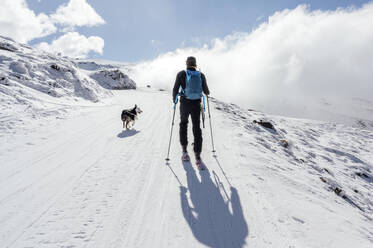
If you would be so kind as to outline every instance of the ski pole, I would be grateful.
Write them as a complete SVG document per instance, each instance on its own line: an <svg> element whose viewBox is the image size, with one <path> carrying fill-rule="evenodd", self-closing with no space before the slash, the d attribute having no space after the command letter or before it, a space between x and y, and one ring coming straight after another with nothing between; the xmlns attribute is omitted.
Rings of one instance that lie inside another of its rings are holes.
<svg viewBox="0 0 373 248"><path fill-rule="evenodd" d="M166 161L169 161L170 160L169 157L170 148L172 136L174 123L175 114L176 110L176 106L178 102L178 95L177 95L174 103L174 107L172 108L174 108L172 121L171 130L169 143L167 156Z"/></svg>
<svg viewBox="0 0 373 248"><path fill-rule="evenodd" d="M213 134L212 129L211 119L210 108L209 100L209 96L207 96L208 111L209 119L210 129L211 135L212 145L213 151L211 152L215 153L216 152L214 146Z"/></svg>
<svg viewBox="0 0 373 248"><path fill-rule="evenodd" d="M205 128L205 97L203 94L203 102L200 107L201 108L201 112L202 118L203 128Z"/></svg>

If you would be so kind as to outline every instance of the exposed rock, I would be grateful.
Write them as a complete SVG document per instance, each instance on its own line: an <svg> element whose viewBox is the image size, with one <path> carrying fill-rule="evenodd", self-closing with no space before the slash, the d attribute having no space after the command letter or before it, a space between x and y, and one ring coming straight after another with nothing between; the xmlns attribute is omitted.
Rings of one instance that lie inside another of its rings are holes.
<svg viewBox="0 0 373 248"><path fill-rule="evenodd" d="M336 188L335 186L334 191L337 195L341 196L343 191L341 188L337 187Z"/></svg>
<svg viewBox="0 0 373 248"><path fill-rule="evenodd" d="M288 148L289 146L289 142L287 140L283 139L282 140L281 138L280 143L283 147Z"/></svg>
<svg viewBox="0 0 373 248"><path fill-rule="evenodd" d="M0 42L0 50L4 50L14 52L18 50L18 48L11 44L6 42Z"/></svg>
<svg viewBox="0 0 373 248"><path fill-rule="evenodd" d="M125 74L118 69L114 69L116 70L102 70L94 73L90 75L91 78L95 80L103 87L107 89L136 89L136 83Z"/></svg>
<svg viewBox="0 0 373 248"><path fill-rule="evenodd" d="M7 86L11 85L10 84L9 81L6 77L2 76L0 76L0 84Z"/></svg>
<svg viewBox="0 0 373 248"><path fill-rule="evenodd" d="M53 63L50 67L55 70L59 71L60 69L60 67L58 65L54 64Z"/></svg>
<svg viewBox="0 0 373 248"><path fill-rule="evenodd" d="M324 182L325 183L327 183L327 179L324 177L320 177L320 180Z"/></svg>
<svg viewBox="0 0 373 248"><path fill-rule="evenodd" d="M258 121L255 120L252 122L260 125L266 128L268 128L274 130L275 130L275 129L272 123L260 120Z"/></svg>

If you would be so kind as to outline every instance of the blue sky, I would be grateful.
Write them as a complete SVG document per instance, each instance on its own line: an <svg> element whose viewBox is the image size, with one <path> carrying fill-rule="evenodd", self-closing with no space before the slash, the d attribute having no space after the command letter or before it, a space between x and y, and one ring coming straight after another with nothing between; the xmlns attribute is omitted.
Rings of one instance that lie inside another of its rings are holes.
<svg viewBox="0 0 373 248"><path fill-rule="evenodd" d="M283 1L269 0L255 1L233 0L194 0L188 1L166 0L155 0L151 1L139 0L132 1L118 0L89 0L87 1L101 17L105 20L105 24L92 27L76 27L77 32L86 36L98 36L103 38L105 42L103 55L91 53L89 57L132 62L152 59L162 53L186 46L199 46L210 41L215 38L221 38L234 32L249 32L275 12L288 8L292 9L301 4L308 4L311 10L319 9L324 10L334 10L339 7L345 7L353 5L357 7L370 1L354 0L323 0L309 1L287 0ZM28 7L36 13L52 14L63 2L67 4L68 0L59 1L37 0L27 0ZM62 33L54 33L47 37L34 39L29 43L36 44L45 41L50 42Z"/></svg>

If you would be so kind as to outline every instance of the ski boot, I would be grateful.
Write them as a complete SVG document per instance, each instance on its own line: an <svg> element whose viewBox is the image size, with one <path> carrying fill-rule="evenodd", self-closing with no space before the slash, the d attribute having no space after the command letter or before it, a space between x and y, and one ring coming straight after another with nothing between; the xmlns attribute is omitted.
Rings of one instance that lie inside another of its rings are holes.
<svg viewBox="0 0 373 248"><path fill-rule="evenodd" d="M204 170L205 168L205 166L199 154L196 154L196 165L199 170Z"/></svg>
<svg viewBox="0 0 373 248"><path fill-rule="evenodd" d="M182 157L182 161L185 162L189 162L190 160L190 156L189 158L188 152L184 151L186 152L183 152Z"/></svg>

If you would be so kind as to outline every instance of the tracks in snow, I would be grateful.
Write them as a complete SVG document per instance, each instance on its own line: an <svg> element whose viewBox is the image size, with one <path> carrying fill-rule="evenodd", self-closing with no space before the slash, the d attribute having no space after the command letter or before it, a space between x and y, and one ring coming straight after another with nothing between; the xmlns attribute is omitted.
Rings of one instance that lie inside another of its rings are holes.
<svg viewBox="0 0 373 248"><path fill-rule="evenodd" d="M191 164L185 167L180 161L180 150L178 142L177 123L174 128L174 136L172 141L171 164L167 167L164 160L168 143L172 111L169 96L161 92L130 91L116 93L117 104L105 107L92 108L81 116L70 120L65 120L65 125L51 124L51 128L29 135L37 139L34 146L27 147L23 157L17 157L17 151L6 157L9 167L0 179L1 188L0 193L0 243L8 247L190 247L242 247L246 245L251 229L270 234L262 235L257 244L274 238L270 236L275 234L277 243L287 245L290 238L285 229L266 225L274 222L267 218L262 210L255 209L251 203L254 198L243 190L232 187L225 176L236 176L231 164L223 164L232 155L222 147L218 147L220 157L218 161L211 157L208 130L204 130L204 156L208 171L198 173ZM144 111L135 125L135 131L121 133L120 112L122 108L129 107L136 102ZM222 133L217 140L227 140L227 133ZM51 136L44 140L40 136ZM219 160L223 165L220 169ZM172 173L178 177L177 181Z"/></svg>

